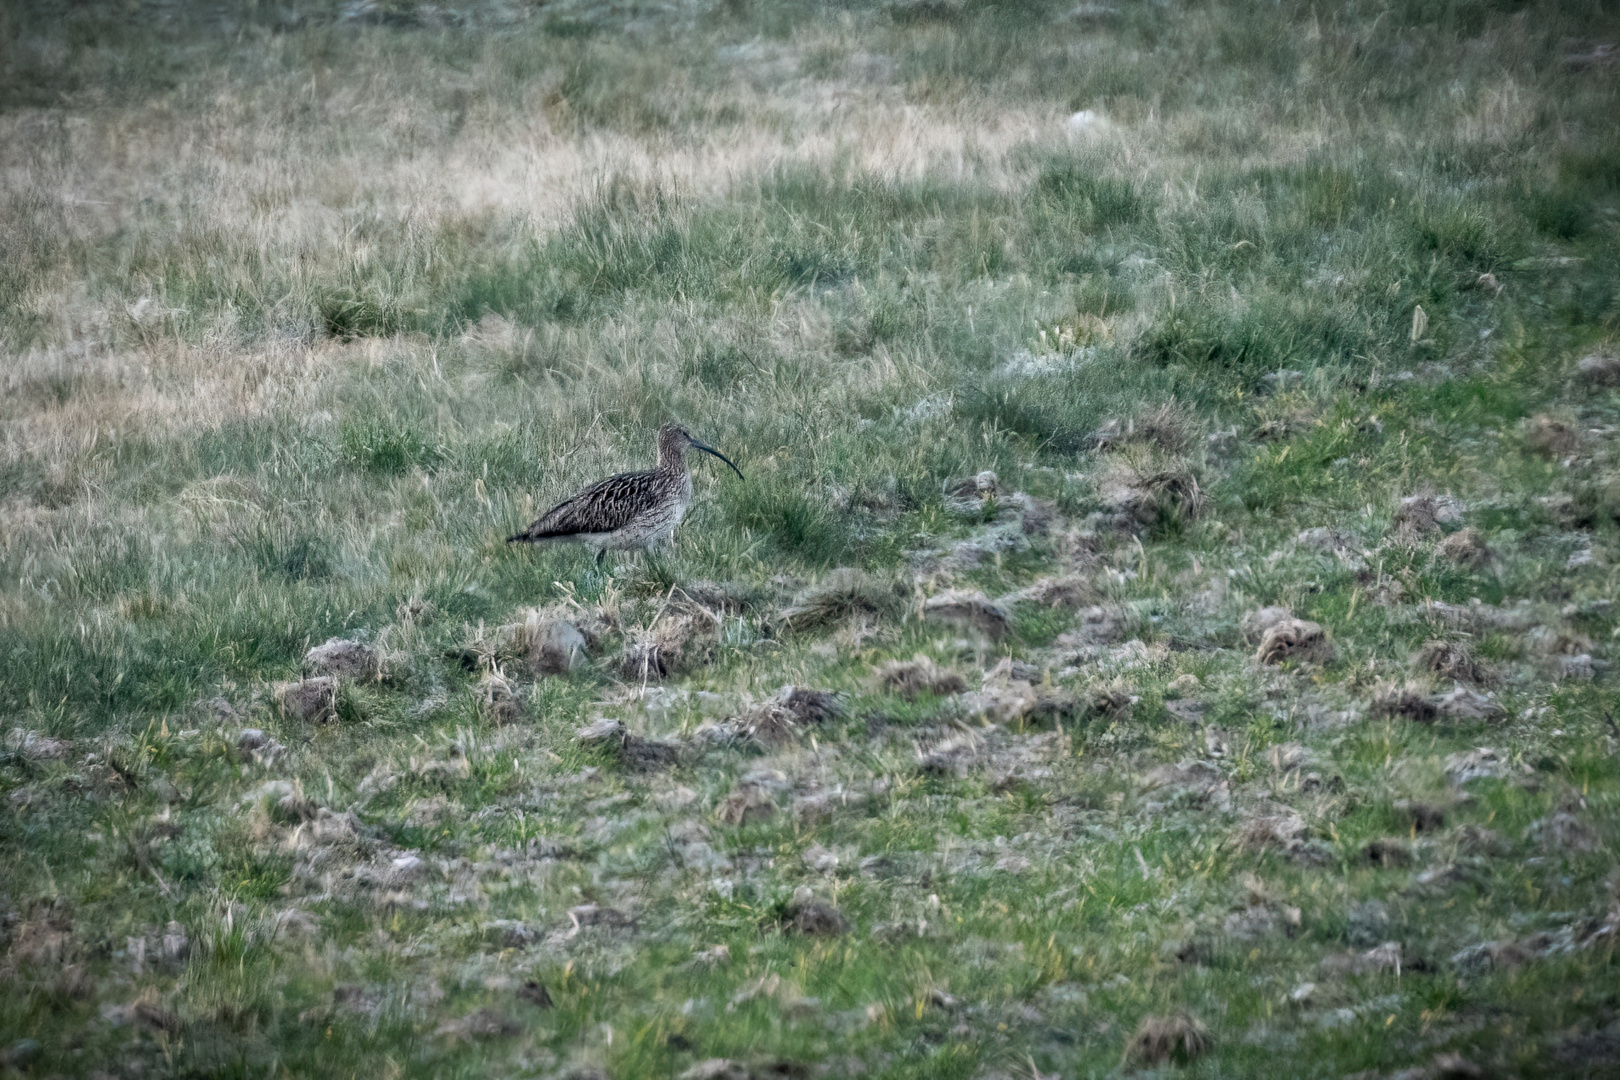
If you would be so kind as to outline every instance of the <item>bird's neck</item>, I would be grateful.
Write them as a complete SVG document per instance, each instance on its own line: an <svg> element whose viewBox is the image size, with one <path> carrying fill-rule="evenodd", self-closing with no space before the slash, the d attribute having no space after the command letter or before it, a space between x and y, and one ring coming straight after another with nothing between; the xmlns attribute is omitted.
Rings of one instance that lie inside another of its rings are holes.
<svg viewBox="0 0 1620 1080"><path fill-rule="evenodd" d="M684 473L687 467L684 446L672 441L660 445L657 471L661 473L677 475Z"/></svg>

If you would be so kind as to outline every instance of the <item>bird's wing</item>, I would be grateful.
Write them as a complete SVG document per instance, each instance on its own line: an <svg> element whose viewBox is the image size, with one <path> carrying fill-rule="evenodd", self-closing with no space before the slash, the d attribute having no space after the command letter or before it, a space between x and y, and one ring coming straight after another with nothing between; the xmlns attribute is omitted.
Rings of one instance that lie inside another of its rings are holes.
<svg viewBox="0 0 1620 1080"><path fill-rule="evenodd" d="M531 542L548 539L561 539L582 534L608 533L623 527L640 511L654 501L656 482L654 474L649 472L632 472L613 476L593 484L574 496L552 507L510 540Z"/></svg>

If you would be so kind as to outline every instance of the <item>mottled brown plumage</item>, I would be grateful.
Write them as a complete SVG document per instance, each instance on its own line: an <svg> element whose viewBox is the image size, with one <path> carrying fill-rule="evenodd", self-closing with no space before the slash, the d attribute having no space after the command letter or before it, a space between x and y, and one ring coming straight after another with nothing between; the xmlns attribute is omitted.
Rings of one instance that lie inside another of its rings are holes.
<svg viewBox="0 0 1620 1080"><path fill-rule="evenodd" d="M659 462L654 470L619 474L598 482L549 509L522 532L508 538L508 542L579 542L595 549L599 563L607 550L647 549L668 540L684 516L692 497L692 483L684 454L688 446L708 453L725 462L742 478L739 468L716 450L694 439L683 427L667 424L658 433Z"/></svg>

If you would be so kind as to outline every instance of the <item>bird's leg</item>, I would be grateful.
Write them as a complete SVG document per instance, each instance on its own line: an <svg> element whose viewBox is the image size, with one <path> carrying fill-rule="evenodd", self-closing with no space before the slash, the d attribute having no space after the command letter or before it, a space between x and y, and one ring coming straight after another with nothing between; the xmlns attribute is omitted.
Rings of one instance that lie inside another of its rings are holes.
<svg viewBox="0 0 1620 1080"><path fill-rule="evenodd" d="M596 566L599 568L603 565L606 549L604 548L600 548L597 553L595 561Z"/></svg>

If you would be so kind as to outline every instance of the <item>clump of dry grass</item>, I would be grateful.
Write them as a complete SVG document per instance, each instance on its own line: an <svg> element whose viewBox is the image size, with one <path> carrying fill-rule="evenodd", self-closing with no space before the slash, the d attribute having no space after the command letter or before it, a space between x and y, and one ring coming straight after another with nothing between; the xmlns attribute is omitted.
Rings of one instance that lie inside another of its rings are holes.
<svg viewBox="0 0 1620 1080"><path fill-rule="evenodd" d="M1397 534L1408 539L1435 535L1443 531L1444 526L1458 524L1462 518L1462 507L1459 501L1449 495L1436 494L1432 492L1418 492L1401 500L1394 519Z"/></svg>
<svg viewBox="0 0 1620 1080"><path fill-rule="evenodd" d="M877 669L876 682L882 688L908 700L914 700L925 694L944 696L966 692L968 685L961 673L942 667L925 654L917 654L911 661L889 661Z"/></svg>
<svg viewBox="0 0 1620 1080"><path fill-rule="evenodd" d="M1544 413L1531 417L1525 424L1524 437L1526 446L1543 457L1562 458L1573 454L1579 449L1580 439L1578 430L1574 423L1566 418Z"/></svg>
<svg viewBox="0 0 1620 1080"><path fill-rule="evenodd" d="M745 737L767 745L790 741L804 728L825 723L841 712L835 693L788 685L771 699L737 717L735 721L736 731Z"/></svg>
<svg viewBox="0 0 1620 1080"><path fill-rule="evenodd" d="M716 809L716 817L721 823L734 826L760 822L774 817L778 809L774 794L769 786L745 781L737 785L721 802Z"/></svg>
<svg viewBox="0 0 1620 1080"><path fill-rule="evenodd" d="M1124 1058L1128 1065L1155 1067L1171 1063L1184 1066L1213 1049L1214 1041L1206 1025L1189 1012L1181 1011L1170 1015L1149 1015L1144 1018L1126 1045Z"/></svg>
<svg viewBox="0 0 1620 1080"><path fill-rule="evenodd" d="M1277 625L1292 618L1293 612L1291 607L1284 605L1274 605L1260 608L1246 615L1243 620L1241 628L1244 640L1252 644L1258 644L1268 630Z"/></svg>
<svg viewBox="0 0 1620 1080"><path fill-rule="evenodd" d="M1255 654L1256 661L1263 665L1275 665L1287 660L1320 663L1332 661L1334 650L1324 628L1315 622L1293 618L1287 618L1277 622L1265 631Z"/></svg>
<svg viewBox="0 0 1620 1080"><path fill-rule="evenodd" d="M1431 721L1439 717L1439 712L1430 695L1430 688L1424 684L1408 681L1408 682L1384 684L1375 690L1370 706L1370 714L1377 716L1388 716L1423 722Z"/></svg>
<svg viewBox="0 0 1620 1080"><path fill-rule="evenodd" d="M1470 645L1463 641L1436 639L1424 642L1413 661L1419 669L1446 679L1474 683L1486 683L1490 681L1490 671L1477 657Z"/></svg>
<svg viewBox="0 0 1620 1080"><path fill-rule="evenodd" d="M303 680L278 684L274 689L275 697L283 712L290 718L308 723L326 723L336 718L338 686L336 678L329 676L318 676Z"/></svg>
<svg viewBox="0 0 1620 1080"><path fill-rule="evenodd" d="M922 613L926 620L943 624L999 641L1011 632L1011 619L1005 608L988 598L981 590L948 590L925 600Z"/></svg>
<svg viewBox="0 0 1620 1080"><path fill-rule="evenodd" d="M1063 576L1042 578L1012 595L1012 599L1033 603L1046 607L1073 611L1096 604L1103 596L1102 589L1090 578L1076 574L1068 574Z"/></svg>
<svg viewBox="0 0 1620 1080"><path fill-rule="evenodd" d="M827 937L845 934L850 928L850 922L836 907L814 898L796 898L785 911L784 925L796 933L814 937Z"/></svg>
<svg viewBox="0 0 1620 1080"><path fill-rule="evenodd" d="M1192 470L1184 461L1151 453L1121 454L1110 460L1100 474L1098 485L1102 501L1129 522L1140 527L1195 520L1208 508L1208 500Z"/></svg>
<svg viewBox="0 0 1620 1080"><path fill-rule="evenodd" d="M1476 528L1468 527L1448 536L1436 546L1436 554L1440 557L1461 566L1478 569L1487 565L1493 560L1493 554Z"/></svg>
<svg viewBox="0 0 1620 1080"><path fill-rule="evenodd" d="M1083 705L1088 713L1111 722L1125 722L1131 718L1134 706L1140 698L1129 684L1118 678L1107 683L1092 688L1084 694Z"/></svg>
<svg viewBox="0 0 1620 1080"><path fill-rule="evenodd" d="M672 764L680 758L683 747L677 742L647 739L632 732L619 721L609 718L599 718L576 733L576 741L583 746L604 748L613 752L627 769L644 772L655 770Z"/></svg>
<svg viewBox="0 0 1620 1080"><path fill-rule="evenodd" d="M634 630L627 634L619 660L619 674L627 680L643 682L656 681L678 675L710 662L713 658L717 629L705 615L671 614L658 619L651 627Z"/></svg>
<svg viewBox="0 0 1620 1080"><path fill-rule="evenodd" d="M1091 442L1097 449L1106 451L1130 444L1142 444L1171 455L1184 455L1196 441L1201 426L1191 412L1179 402L1173 399L1154 406L1147 406L1127 420L1109 419L1091 436Z"/></svg>
<svg viewBox="0 0 1620 1080"><path fill-rule="evenodd" d="M1582 358L1577 364L1577 374L1580 379L1593 385L1604 387L1620 386L1620 354L1609 352L1595 352Z"/></svg>
<svg viewBox="0 0 1620 1080"><path fill-rule="evenodd" d="M521 697L507 679L496 669L492 668L483 677L477 686L479 708L481 713L497 726L512 724L522 719L524 712Z"/></svg>
<svg viewBox="0 0 1620 1080"><path fill-rule="evenodd" d="M902 601L894 582L854 568L842 567L829 572L821 580L797 594L791 605L780 612L777 619L786 628L801 630L838 621L853 615L887 616L898 613Z"/></svg>
<svg viewBox="0 0 1620 1080"><path fill-rule="evenodd" d="M307 651L303 661L305 668L322 674L363 680L379 678L382 674L379 654L374 650L357 642L344 639L333 638Z"/></svg>

